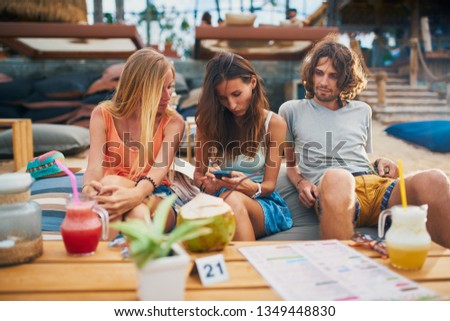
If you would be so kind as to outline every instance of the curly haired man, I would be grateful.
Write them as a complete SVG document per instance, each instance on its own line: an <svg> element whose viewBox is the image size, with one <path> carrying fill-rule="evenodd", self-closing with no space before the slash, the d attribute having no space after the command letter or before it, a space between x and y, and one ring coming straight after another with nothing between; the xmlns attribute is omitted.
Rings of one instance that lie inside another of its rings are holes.
<svg viewBox="0 0 450 321"><path fill-rule="evenodd" d="M314 206L319 217L321 238L350 239L356 227L377 225L380 212L385 209L401 203L397 166L389 159L379 159L371 165L367 153L372 152L372 114L370 106L363 102L352 99L365 87L367 81L358 57L355 53L332 37L328 37L315 45L305 58L302 67L302 78L306 93L306 99L288 101L281 106L279 113L287 121L287 143L285 150L288 178L298 189L300 202L308 209ZM450 187L448 178L442 171L434 169L416 173L405 178L408 202L412 205L428 204L428 215L427 228L434 242L450 248Z"/></svg>

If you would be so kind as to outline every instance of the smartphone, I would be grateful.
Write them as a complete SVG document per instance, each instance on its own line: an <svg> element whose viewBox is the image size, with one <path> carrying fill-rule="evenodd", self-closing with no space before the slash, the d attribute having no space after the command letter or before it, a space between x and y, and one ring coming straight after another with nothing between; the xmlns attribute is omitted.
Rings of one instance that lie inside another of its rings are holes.
<svg viewBox="0 0 450 321"><path fill-rule="evenodd" d="M231 178L232 177L231 175L231 171L229 170L217 170L219 171L215 171L211 173L218 179L221 179L223 177L227 177Z"/></svg>

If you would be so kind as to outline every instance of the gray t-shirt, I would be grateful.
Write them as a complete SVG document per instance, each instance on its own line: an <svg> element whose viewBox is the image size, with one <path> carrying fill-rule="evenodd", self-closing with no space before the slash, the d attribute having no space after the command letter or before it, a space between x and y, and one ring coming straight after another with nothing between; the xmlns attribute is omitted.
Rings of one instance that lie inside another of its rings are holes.
<svg viewBox="0 0 450 321"><path fill-rule="evenodd" d="M345 169L352 173L371 170L370 163L367 153L372 151L372 123L371 118L372 112L370 106L360 101L348 101L348 104L340 109L333 111L317 103L312 99L286 101L280 108L279 113L287 122L287 132L286 141L294 142L295 146L296 161L303 176L310 182L317 184L327 168L340 168Z"/></svg>

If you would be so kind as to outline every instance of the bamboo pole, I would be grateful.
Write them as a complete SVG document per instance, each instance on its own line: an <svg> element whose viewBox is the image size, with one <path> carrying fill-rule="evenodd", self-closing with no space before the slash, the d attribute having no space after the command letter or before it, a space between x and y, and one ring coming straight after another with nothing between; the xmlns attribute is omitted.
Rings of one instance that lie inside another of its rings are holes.
<svg viewBox="0 0 450 321"><path fill-rule="evenodd" d="M125 0L115 0L116 8L116 22L119 23L123 23L125 20L124 1Z"/></svg>
<svg viewBox="0 0 450 321"><path fill-rule="evenodd" d="M94 23L103 23L103 11L102 0L93 0L94 4L94 12L93 16L94 20Z"/></svg>
<svg viewBox="0 0 450 321"><path fill-rule="evenodd" d="M386 82L387 84L388 75L386 71L380 71L375 75L377 86L377 101L378 107L385 107L386 105Z"/></svg>
<svg viewBox="0 0 450 321"><path fill-rule="evenodd" d="M31 119L0 119L0 125L8 126L12 126L12 144L13 150L14 166L16 171L20 170L23 167L33 158L33 136L31 124Z"/></svg>
<svg viewBox="0 0 450 321"><path fill-rule="evenodd" d="M410 84L413 88L417 86L418 72L418 53L417 51L419 50L418 45L418 39L416 38L411 38L410 41L410 45L411 49L410 54L410 64L409 68L410 74Z"/></svg>
<svg viewBox="0 0 450 321"><path fill-rule="evenodd" d="M432 52L432 47L431 36L429 28L429 22L428 17L422 17L421 20L421 28L422 40L423 38L425 52Z"/></svg>

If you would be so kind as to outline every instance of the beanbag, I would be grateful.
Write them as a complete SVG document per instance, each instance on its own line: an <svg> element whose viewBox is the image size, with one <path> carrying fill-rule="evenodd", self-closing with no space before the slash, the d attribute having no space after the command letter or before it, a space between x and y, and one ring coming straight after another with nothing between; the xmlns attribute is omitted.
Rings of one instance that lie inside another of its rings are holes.
<svg viewBox="0 0 450 321"><path fill-rule="evenodd" d="M57 108L70 108L79 107L81 104L81 100L78 98L67 98L63 99L57 98L52 98L48 97L41 93L36 92L31 95L23 102L23 106L29 109L34 109Z"/></svg>
<svg viewBox="0 0 450 321"><path fill-rule="evenodd" d="M9 104L19 104L23 102L27 97L31 95L34 89L34 80L30 79L23 79L19 80L15 80L13 81L0 83L0 102L5 102Z"/></svg>
<svg viewBox="0 0 450 321"><path fill-rule="evenodd" d="M50 98L77 98L82 97L93 81L98 78L98 75L94 75L90 73L72 73L68 74L63 74L46 78L35 83L36 91Z"/></svg>
<svg viewBox="0 0 450 321"><path fill-rule="evenodd" d="M422 121L402 123L392 125L385 129L385 132L392 136L424 147L434 152L439 152L443 153L450 152L450 120L432 120L430 121Z"/></svg>
<svg viewBox="0 0 450 321"><path fill-rule="evenodd" d="M4 103L0 103L0 118L24 118L23 116L26 111L25 107L19 106L9 105Z"/></svg>
<svg viewBox="0 0 450 321"><path fill-rule="evenodd" d="M61 152L66 156L76 154L88 148L90 143L89 130L78 126L66 125L44 124L32 124L34 151L35 155L43 154L51 150L57 150ZM0 158L13 158L12 137L12 130L8 129L0 133Z"/></svg>

